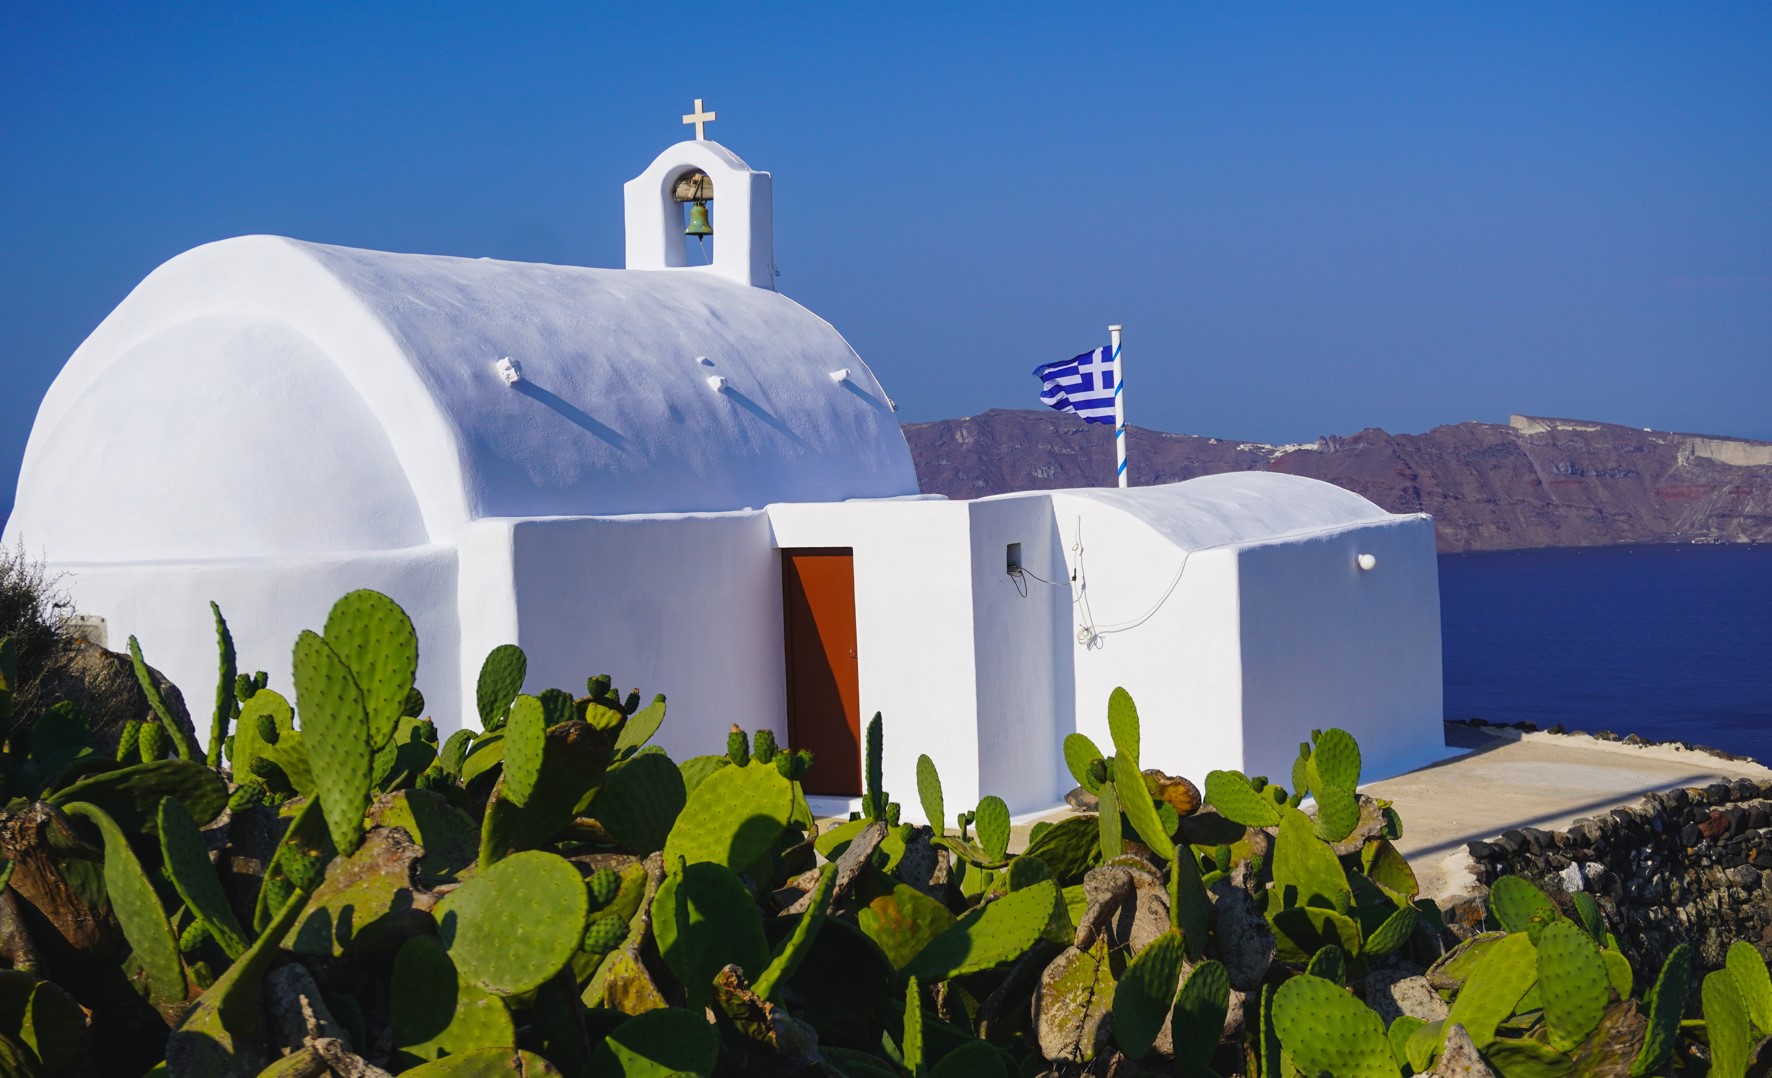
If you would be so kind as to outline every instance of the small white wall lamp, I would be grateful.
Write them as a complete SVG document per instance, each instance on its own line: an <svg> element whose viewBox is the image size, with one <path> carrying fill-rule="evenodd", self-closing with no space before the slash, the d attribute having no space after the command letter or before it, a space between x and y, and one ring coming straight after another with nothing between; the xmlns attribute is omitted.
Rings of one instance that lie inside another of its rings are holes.
<svg viewBox="0 0 1772 1078"><path fill-rule="evenodd" d="M829 375L833 382L840 384L847 381L851 378L851 371L848 367L839 370L830 372Z"/></svg>
<svg viewBox="0 0 1772 1078"><path fill-rule="evenodd" d="M498 360L495 365L496 371L504 382L508 385L513 386L522 381L522 376L520 363L512 358L507 356Z"/></svg>
<svg viewBox="0 0 1772 1078"><path fill-rule="evenodd" d="M1363 571L1371 571L1376 567L1377 561L1376 556L1370 553L1360 553L1356 559L1356 563L1359 569Z"/></svg>
<svg viewBox="0 0 1772 1078"><path fill-rule="evenodd" d="M724 392L728 386L728 381L723 375L711 375L706 379L707 383L712 390L716 392Z"/></svg>

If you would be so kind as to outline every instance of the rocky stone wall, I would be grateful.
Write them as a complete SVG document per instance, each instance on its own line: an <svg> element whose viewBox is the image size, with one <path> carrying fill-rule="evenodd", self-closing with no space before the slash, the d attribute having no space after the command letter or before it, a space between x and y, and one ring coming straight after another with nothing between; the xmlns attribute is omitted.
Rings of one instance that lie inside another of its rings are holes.
<svg viewBox="0 0 1772 1078"><path fill-rule="evenodd" d="M1581 889L1593 894L1638 976L1638 992L1646 990L1670 951L1681 942L1693 943L1703 968L1721 968L1729 944L1744 939L1772 955L1772 783L1742 779L1648 795L1637 805L1577 820L1564 832L1525 828L1510 830L1492 840L1469 843L1479 882L1486 887L1504 873L1525 877L1566 906L1568 894Z"/></svg>

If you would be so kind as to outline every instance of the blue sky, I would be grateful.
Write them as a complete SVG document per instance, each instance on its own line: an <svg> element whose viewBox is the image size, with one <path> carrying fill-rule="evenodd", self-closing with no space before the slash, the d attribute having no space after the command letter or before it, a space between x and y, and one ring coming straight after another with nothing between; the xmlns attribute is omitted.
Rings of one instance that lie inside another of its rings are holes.
<svg viewBox="0 0 1772 1078"><path fill-rule="evenodd" d="M1772 5L1758 3L968 5L380 4L12 4L0 6L0 501L5 506L36 403L68 354L145 273L184 249L225 236L261 231L361 247L602 265L622 260L620 185L686 131L677 120L699 96L721 116L708 133L774 176L781 289L837 325L914 421L1038 404L1030 368L1104 342L1106 322L1125 322L1131 421L1186 432L1287 442L1374 425L1401 432L1522 411L1772 439Z"/></svg>

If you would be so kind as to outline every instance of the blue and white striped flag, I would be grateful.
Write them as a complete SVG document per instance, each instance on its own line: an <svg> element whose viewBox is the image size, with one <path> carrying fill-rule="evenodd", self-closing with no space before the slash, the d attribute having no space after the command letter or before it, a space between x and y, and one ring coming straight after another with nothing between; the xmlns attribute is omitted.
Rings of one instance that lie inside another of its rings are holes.
<svg viewBox="0 0 1772 1078"><path fill-rule="evenodd" d="M1064 361L1042 365L1033 371L1034 376L1041 379L1044 385L1039 399L1051 408L1074 413L1088 422L1110 424L1115 422L1115 391L1117 376L1114 362L1107 347L1101 347Z"/></svg>

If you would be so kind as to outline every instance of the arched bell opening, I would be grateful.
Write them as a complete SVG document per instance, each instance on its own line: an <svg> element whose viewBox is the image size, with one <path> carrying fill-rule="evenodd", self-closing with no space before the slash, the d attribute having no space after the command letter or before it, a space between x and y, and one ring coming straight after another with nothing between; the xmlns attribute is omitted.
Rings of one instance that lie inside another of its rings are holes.
<svg viewBox="0 0 1772 1078"><path fill-rule="evenodd" d="M680 173L670 184L671 198L676 204L681 225L686 260L688 265L711 265L714 257L714 232L711 203L714 197L714 187L712 179L706 172L693 168Z"/></svg>

